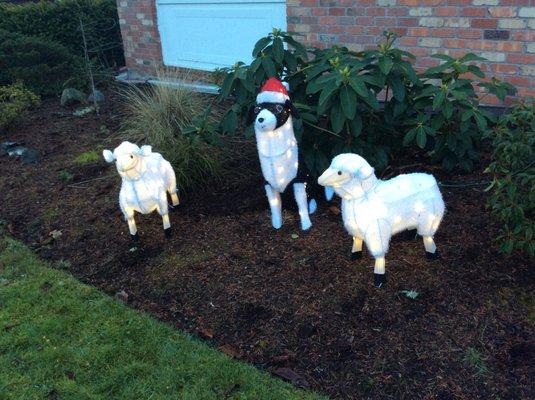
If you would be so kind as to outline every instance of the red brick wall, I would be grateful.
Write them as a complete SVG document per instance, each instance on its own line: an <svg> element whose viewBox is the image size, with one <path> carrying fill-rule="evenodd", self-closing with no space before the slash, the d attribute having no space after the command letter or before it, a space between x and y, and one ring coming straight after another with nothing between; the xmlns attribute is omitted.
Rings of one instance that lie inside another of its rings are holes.
<svg viewBox="0 0 535 400"><path fill-rule="evenodd" d="M439 62L429 56L437 52L458 56L470 51L490 59L481 66L488 76L494 76L509 81L518 88L520 97L535 96L535 0L287 0L288 30L303 33L307 44L323 47L339 44L358 50L371 47L382 40L382 30L395 31L401 35L397 45L417 55L416 67L427 67ZM161 47L157 26L154 0L117 0L127 67L152 74L162 64ZM487 97L488 103L496 103L495 99Z"/></svg>
<svg viewBox="0 0 535 400"><path fill-rule="evenodd" d="M535 96L535 0L287 0L288 30L306 34L305 42L314 46L325 47L334 44L344 45L356 50L372 47L382 39L381 35L384 30L394 31L401 35L397 45L417 55L416 67L425 67L435 65L439 62L429 56L434 53L446 53L456 57L470 51L485 57L490 60L481 65L488 76L495 76L518 86L520 97ZM493 104L495 99L488 99Z"/></svg>
<svg viewBox="0 0 535 400"><path fill-rule="evenodd" d="M131 69L154 75L155 70L162 65L162 59L160 39L157 26L155 3L153 0L117 0L118 12L125 54L126 66Z"/></svg>

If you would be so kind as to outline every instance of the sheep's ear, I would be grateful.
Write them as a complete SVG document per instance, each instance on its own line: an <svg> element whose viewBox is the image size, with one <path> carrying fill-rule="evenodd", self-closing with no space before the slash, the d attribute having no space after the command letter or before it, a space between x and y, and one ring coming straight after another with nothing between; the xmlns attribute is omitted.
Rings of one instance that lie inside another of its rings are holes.
<svg viewBox="0 0 535 400"><path fill-rule="evenodd" d="M113 154L110 150L103 150L103 156L106 161L106 162L111 163L115 160L115 158Z"/></svg>
<svg viewBox="0 0 535 400"><path fill-rule="evenodd" d="M149 145L143 145L140 150L140 155L145 156L147 156L151 154L152 152L152 147Z"/></svg>
<svg viewBox="0 0 535 400"><path fill-rule="evenodd" d="M369 165L365 165L358 170L356 174L358 177L359 178L363 180L368 178L372 175L374 174L374 168Z"/></svg>

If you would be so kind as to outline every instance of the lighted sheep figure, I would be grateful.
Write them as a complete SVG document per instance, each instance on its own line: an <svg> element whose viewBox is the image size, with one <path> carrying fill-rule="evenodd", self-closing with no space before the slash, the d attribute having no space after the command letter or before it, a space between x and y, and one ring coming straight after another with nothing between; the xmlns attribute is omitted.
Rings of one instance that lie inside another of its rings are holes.
<svg viewBox="0 0 535 400"><path fill-rule="evenodd" d="M135 144L125 141L120 144L114 151L104 150L103 155L105 160L109 163L115 162L118 172L122 179L122 183L119 196L119 202L120 208L128 224L129 231L134 241L139 240L134 215L135 211L146 215L156 210L162 216L164 232L167 238L171 235L171 229L168 206L167 191L170 195L173 206L177 206L179 202L175 173L170 163L163 158L161 154L153 152L151 146L145 145L140 148Z"/></svg>
<svg viewBox="0 0 535 400"><path fill-rule="evenodd" d="M445 206L435 178L431 175L422 173L404 174L385 181L377 179L373 169L363 157L349 153L336 156L332 161L330 167L317 179L320 185L333 187L335 192L342 198L342 216L345 228L353 238L352 259L361 257L363 240L375 260L374 283L378 288L386 284L385 273L385 259L391 236L404 230L417 229L417 233L422 236L428 259L438 259L438 253L433 237L439 226L445 210Z"/></svg>
<svg viewBox="0 0 535 400"><path fill-rule="evenodd" d="M307 175L304 171L299 159L297 141L294 134L292 116L296 112L290 101L286 87L277 78L269 78L257 96L257 104L253 111L254 121L254 127L259 158L263 175L266 182L265 189L270 206L272 218L272 224L275 229L279 229L282 225L282 212L281 195L289 185L293 186L294 194L300 217L302 230L307 230L312 226L310 215L316 210L317 206L315 199L308 200L306 187Z"/></svg>

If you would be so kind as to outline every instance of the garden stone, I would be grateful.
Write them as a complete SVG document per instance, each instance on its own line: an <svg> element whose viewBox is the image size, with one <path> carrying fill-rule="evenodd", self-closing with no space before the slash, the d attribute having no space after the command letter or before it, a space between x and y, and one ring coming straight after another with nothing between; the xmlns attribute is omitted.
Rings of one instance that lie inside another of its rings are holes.
<svg viewBox="0 0 535 400"><path fill-rule="evenodd" d="M2 156L8 154L8 150L17 146L19 146L19 143L10 141L4 141L0 146L0 156Z"/></svg>
<svg viewBox="0 0 535 400"><path fill-rule="evenodd" d="M105 98L103 93L100 91L96 89L87 97L87 102L90 103L92 103L96 101L97 103L101 103L104 102Z"/></svg>
<svg viewBox="0 0 535 400"><path fill-rule="evenodd" d="M85 101L85 97L84 93L74 88L67 88L63 90L61 97L61 106L66 107L64 106L68 106L79 103L83 103Z"/></svg>
<svg viewBox="0 0 535 400"><path fill-rule="evenodd" d="M20 157L24 163L34 163L38 161L39 157L39 151L32 149L28 149L27 147L23 146L16 142L7 141L0 144L0 156L7 155L9 156Z"/></svg>

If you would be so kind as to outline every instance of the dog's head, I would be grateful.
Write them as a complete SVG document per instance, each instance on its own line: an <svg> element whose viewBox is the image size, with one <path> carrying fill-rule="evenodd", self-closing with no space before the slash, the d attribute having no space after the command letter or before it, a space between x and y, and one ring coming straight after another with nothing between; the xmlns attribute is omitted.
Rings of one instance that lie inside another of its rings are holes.
<svg viewBox="0 0 535 400"><path fill-rule="evenodd" d="M251 123L254 119L254 126L255 130L265 132L274 130L284 125L291 115L296 116L296 111L290 100L287 100L283 103L273 103L265 102L257 104L252 110Z"/></svg>

